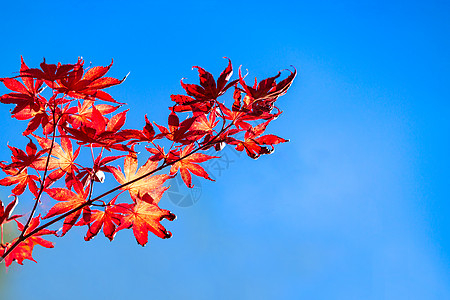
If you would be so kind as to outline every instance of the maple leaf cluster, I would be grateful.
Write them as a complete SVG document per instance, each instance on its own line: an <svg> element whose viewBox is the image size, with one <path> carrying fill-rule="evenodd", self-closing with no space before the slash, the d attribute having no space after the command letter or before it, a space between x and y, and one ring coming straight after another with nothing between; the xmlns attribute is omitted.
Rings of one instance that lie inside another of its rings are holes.
<svg viewBox="0 0 450 300"><path fill-rule="evenodd" d="M219 157L205 154L200 152L213 148L218 151L229 145L255 159L262 155L273 153L274 145L288 141L272 134L264 134L269 123L277 118L282 112L275 106L276 99L286 93L296 75L296 71L290 71L286 78L277 82L282 73L248 86L239 68L239 79L230 80L233 72L231 60L216 81L212 74L197 66L200 81L199 85L180 82L187 95L171 95L172 105L169 109L167 126L151 123L145 114L143 129L124 129L128 111L122 109L123 104L103 90L122 83L126 77L119 79L106 76L112 65L105 66L85 67L84 60L79 58L75 64L47 64L45 58L38 68L29 68L22 58L19 76L0 79L11 92L0 96L0 103L16 105L11 111L12 118L29 121L23 134L28 140L24 150L8 145L11 152L11 162L0 161L0 167L6 175L0 181L0 185L10 186L14 200L5 207L0 200L0 224L2 231L0 254L8 267L14 260L20 264L26 259L33 260L32 253L35 245L51 248L53 243L45 239L45 235L63 236L75 226L86 226L85 241L90 240L102 231L108 239L113 240L116 234L123 229L131 229L138 243L143 246L148 242L148 232L152 233L161 238L168 238L172 235L160 222L165 219L172 221L176 215L158 205L166 189L165 182L179 173L187 187L192 188L192 175L212 180L201 163ZM34 198L34 205L27 217L11 215L20 195L28 190ZM9 242L3 242L3 224L14 220L21 235ZM117 183L115 187L99 195L94 195L94 186L105 181L107 175ZM40 209L39 204L43 196L53 200L50 210L36 216ZM143 146L149 152L149 157L139 168L137 147ZM230 106L219 100L228 90L233 90ZM47 229L55 223L62 224L61 231ZM123 168L111 165L123 159ZM84 158L90 156L93 162L87 164ZM24 222L17 220L24 217Z"/></svg>

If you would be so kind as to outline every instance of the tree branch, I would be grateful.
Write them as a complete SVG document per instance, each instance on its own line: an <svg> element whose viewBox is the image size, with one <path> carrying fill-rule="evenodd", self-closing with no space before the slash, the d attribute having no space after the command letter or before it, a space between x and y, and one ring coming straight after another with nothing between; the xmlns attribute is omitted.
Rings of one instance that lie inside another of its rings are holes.
<svg viewBox="0 0 450 300"><path fill-rule="evenodd" d="M98 196L91 199L91 196L89 196L89 200L77 207L36 228L32 231L27 234L21 234L16 243L9 248L4 253L0 259L1 263L19 244L40 231L48 227L72 214L82 209L87 206L92 205L92 203L112 193L149 176L190 156L195 153L214 144L216 139L224 132L230 128L233 124L233 121L231 123L220 131L220 132L204 145L197 148L184 156L170 162L165 162L160 166L153 170L143 175L109 190L110 191L105 192Z"/></svg>

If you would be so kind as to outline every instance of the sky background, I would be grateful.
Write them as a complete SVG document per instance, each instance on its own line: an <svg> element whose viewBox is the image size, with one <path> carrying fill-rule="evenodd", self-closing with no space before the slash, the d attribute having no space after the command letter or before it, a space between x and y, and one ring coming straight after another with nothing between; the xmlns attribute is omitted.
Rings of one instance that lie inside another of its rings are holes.
<svg viewBox="0 0 450 300"><path fill-rule="evenodd" d="M54 238L55 249L36 248L33 254L38 263L26 261L23 267L15 264L1 274L0 299L389 299L450 299L450 252L449 155L450 111L448 91L450 59L448 1L378 1L367 4L360 1L252 1L211 1L142 1L5 1L0 12L0 77L12 76L19 69L21 54L29 66L37 67L44 57L50 62L72 63L80 56L96 65L107 65L114 58L111 75L119 78L131 72L125 83L109 90L115 98L129 104L127 128L142 127L144 113L159 123L165 123L171 94L183 92L178 81L184 76L189 83L197 83L197 73L190 68L198 64L217 76L226 65L225 55L231 58L236 70L239 65L261 80L293 64L298 70L298 76L287 94L279 99L278 105L284 112L269 128L271 132L292 141L277 147L275 153L255 161L226 148L230 162L223 171L211 170L217 182L200 181L190 205L182 205L166 194L159 205L177 214L177 221L163 223L174 235L166 241L151 235L147 247L138 246L130 230L121 231L112 243L100 235L89 243L82 240L86 229L74 229L61 239ZM2 122L0 160L9 160L6 142L14 146L25 145L26 139L17 135L26 125L9 118L9 110L13 106L1 105L0 112ZM32 204L31 200L21 196L21 209L26 212ZM1 188L0 197L6 203L9 189ZM190 195L182 188L173 194Z"/></svg>

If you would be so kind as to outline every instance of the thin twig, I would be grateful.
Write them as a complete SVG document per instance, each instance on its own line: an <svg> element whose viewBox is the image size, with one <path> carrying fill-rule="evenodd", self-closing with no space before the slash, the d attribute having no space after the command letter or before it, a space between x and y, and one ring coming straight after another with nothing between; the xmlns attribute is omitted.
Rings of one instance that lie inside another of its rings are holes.
<svg viewBox="0 0 450 300"><path fill-rule="evenodd" d="M43 176L41 182L40 190L39 191L34 205L30 215L16 243L17 244L21 242L21 239L24 235L26 230L27 230L37 208L38 203L40 202L40 198L45 188L45 184L47 173L52 151L54 146L56 133L57 122L59 122L60 118L60 116L56 121L55 114L55 109L52 109L52 113L54 128L52 136L52 140L51 144L47 158Z"/></svg>

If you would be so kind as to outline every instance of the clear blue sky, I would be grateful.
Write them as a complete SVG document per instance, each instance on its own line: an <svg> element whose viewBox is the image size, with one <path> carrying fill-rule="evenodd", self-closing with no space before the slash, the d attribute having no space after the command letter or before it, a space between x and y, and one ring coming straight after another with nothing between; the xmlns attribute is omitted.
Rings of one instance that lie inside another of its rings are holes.
<svg viewBox="0 0 450 300"><path fill-rule="evenodd" d="M160 204L178 214L177 221L164 223L174 236L166 241L153 237L145 248L138 246L130 231L120 232L112 243L100 236L89 243L84 242L82 230L75 229L62 239L55 239L55 249L36 248L34 255L39 264L27 261L23 267L14 266L3 276L0 299L312 299L450 299L450 209L449 198L450 110L448 90L450 59L448 4L444 1L380 1L364 4L359 1L281 1L260 1L147 2L141 1L8 1L1 4L0 77L8 76L19 68L21 54L29 65L37 66L45 56L48 62L74 62L79 55L97 65L107 65L113 57L115 64L110 74L119 77L132 72L124 84L109 91L118 99L130 105L129 126L141 126L144 113L157 122L164 122L170 94L182 92L179 81L184 76L191 82L198 80L192 65L200 65L217 75L225 66L224 56L230 57L236 67L242 64L253 75L263 78L294 64L300 73L288 94L278 100L284 115L271 125L271 131L292 141L278 147L274 154L254 161L246 157L235 157L214 183L201 181L201 198L193 206L181 207L166 196ZM25 144L26 140L16 138L17 131L25 126L9 119L9 105L0 107L2 122L1 139L13 145ZM0 150L0 160L10 159L4 142ZM4 200L10 191L2 189L0 195ZM23 207L32 203L21 198Z"/></svg>

